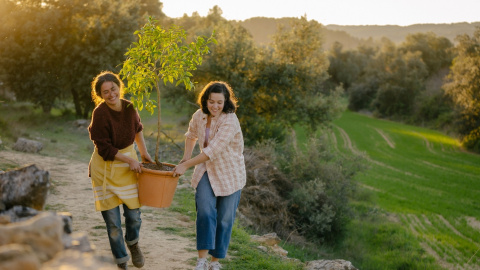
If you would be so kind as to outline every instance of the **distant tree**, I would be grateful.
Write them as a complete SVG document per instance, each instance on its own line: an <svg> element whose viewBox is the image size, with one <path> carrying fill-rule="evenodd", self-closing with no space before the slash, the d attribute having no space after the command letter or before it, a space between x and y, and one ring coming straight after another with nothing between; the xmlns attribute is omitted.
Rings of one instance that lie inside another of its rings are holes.
<svg viewBox="0 0 480 270"><path fill-rule="evenodd" d="M445 88L446 93L451 97L456 106L456 110L460 117L458 123L458 131L463 139L463 144L468 148L480 152L480 60L480 28L477 28L472 36L466 35L458 36L456 40L458 43L456 47L457 56L455 57Z"/></svg>
<svg viewBox="0 0 480 270"><path fill-rule="evenodd" d="M211 10L210 15L205 18L196 18L195 24L190 18L185 16L180 19L180 23L185 22L195 27L198 34L209 30L206 29L215 29L217 44L212 44L211 49L212 53L206 56L203 63L195 73L195 77L198 81L200 86L207 84L210 80L222 80L231 84L239 101L240 106L237 112L247 144L253 144L257 138L262 137L266 138L275 137L282 137L276 134L284 132L272 130L272 126L276 126L275 123L266 123L265 118L258 114L255 107L254 98L257 93L252 85L252 75L254 72L259 50L255 45L250 34L239 24L235 22L228 22L224 19L218 17L214 10ZM194 93L168 87L165 97L170 101L177 104L181 104L184 109L186 101L194 101L196 95L202 87L198 87ZM190 110L194 110L198 108L193 106L189 106ZM216 18L207 19L211 16Z"/></svg>
<svg viewBox="0 0 480 270"><path fill-rule="evenodd" d="M415 52L417 51L421 53L421 58L426 65L427 65L429 74L434 74L443 68L450 66L453 58L453 46L452 42L448 39L444 37L439 37L431 31L427 33L421 33L411 34L407 35L405 42L404 41L399 49L406 51Z"/></svg>
<svg viewBox="0 0 480 270"><path fill-rule="evenodd" d="M182 27L190 32L195 32L191 30L195 30L202 21L203 20L201 16L197 13L199 12L193 12L191 17L186 14L184 14L181 18L174 20L174 23L177 25L182 26Z"/></svg>
<svg viewBox="0 0 480 270"><path fill-rule="evenodd" d="M77 20L72 22L72 26L69 33L71 39L72 45L65 53L64 61L75 62L71 69L67 69L63 72L65 80L64 85L66 90L70 91L75 107L76 115L86 118L92 110L94 105L91 101L90 91L88 86L94 76L103 70L110 70L116 72L120 71L120 66L125 58L125 53L127 48L135 39L134 32L140 23L141 19L139 16L139 7L137 2L133 0L119 1L97 0L88 0L92 1L89 5L75 4L83 7L69 16L74 16Z"/></svg>
<svg viewBox="0 0 480 270"><path fill-rule="evenodd" d="M405 116L411 114L415 99L421 92L425 90L425 80L428 74L427 68L420 57L420 53L403 53L397 50L397 53L391 61L386 63L384 76L377 93L376 99L372 102L379 116Z"/></svg>
<svg viewBox="0 0 480 270"><path fill-rule="evenodd" d="M329 80L332 84L337 85L342 85L347 92L351 85L359 79L364 73L369 61L371 60L371 56L365 54L358 50L343 50L343 45L337 42L335 42L329 52L329 64L328 73L330 76Z"/></svg>
<svg viewBox="0 0 480 270"><path fill-rule="evenodd" d="M222 17L223 12L221 8L219 6L215 5L212 9L210 9L206 18L207 24L210 26L216 25L221 22L224 21L225 23L226 19Z"/></svg>
<svg viewBox="0 0 480 270"><path fill-rule="evenodd" d="M134 40L133 31L138 25L138 4L132 0L123 1L91 0L84 1L76 0L53 1L55 0L36 1L20 0L21 1L3 0L13 9L5 16L0 18L0 65L4 68L6 82L15 93L19 100L30 101L43 108L44 112L49 112L56 100L73 99L77 116L87 117L93 106L90 95L89 84L94 76L100 71L107 70L117 71L117 66L123 61L126 48Z"/></svg>
<svg viewBox="0 0 480 270"><path fill-rule="evenodd" d="M239 100L240 107L237 112L244 132L246 144L255 144L256 142L273 138L282 141L287 130L297 124L305 126L312 130L333 119L340 110L339 96L343 90L339 88L331 89L326 86L328 59L322 49L321 25L314 21L308 21L304 18L294 21L290 28L281 28L274 38L275 42L268 47L259 48L255 46L251 36L239 23L227 21L220 16L218 10L212 9L206 19L200 18L194 25L190 19L185 16L179 20L196 26L198 34L215 28L218 44L211 47L212 53L206 56L202 66L194 73L201 86L211 80L224 80L231 84ZM185 104L186 100L194 100L193 95L183 91L168 89L165 97L172 101Z"/></svg>
<svg viewBox="0 0 480 270"><path fill-rule="evenodd" d="M369 109L381 117L391 117L402 118L411 114L416 97L425 90L425 81L428 75L427 67L421 58L421 52L406 52L397 48L393 42L385 38L382 42L383 44L379 51L372 57L366 57L367 61L362 73L358 80L353 83L349 91L349 108L353 110ZM373 50L364 50L368 55L372 55Z"/></svg>
<svg viewBox="0 0 480 270"><path fill-rule="evenodd" d="M142 17L146 17L151 16L157 19L157 20L162 21L167 17L163 11L162 12L163 7L163 3L158 0L143 0L139 1L140 8L139 13Z"/></svg>
<svg viewBox="0 0 480 270"><path fill-rule="evenodd" d="M65 96L58 80L61 69L65 68L60 60L65 45L67 41L62 35L66 27L63 16L53 9L42 6L40 1L3 1L2 6L7 6L11 11L0 18L0 64L5 72L4 76L5 82L15 94L18 100L24 100L31 101L42 108L44 112L49 112L56 98Z"/></svg>
<svg viewBox="0 0 480 270"><path fill-rule="evenodd" d="M181 26L187 25L186 30L197 34L207 33L215 30L217 44L211 44L210 48L212 52L204 57L203 64L195 72L195 77L200 86L204 85L213 80L222 80L228 82L233 86L237 97L241 98L243 89L248 81L249 75L253 69L257 52L256 48L248 32L237 23L228 21L218 17L214 20L208 18L211 16L216 17L218 11L211 10L207 17L201 17L195 14L191 17L185 15L174 23ZM183 106L186 100L191 101L195 99L195 95L202 87L198 87L197 92L185 91L169 87L164 96L172 102L179 103Z"/></svg>
<svg viewBox="0 0 480 270"><path fill-rule="evenodd" d="M265 50L256 67L255 74L253 80L256 91L255 104L256 112L273 122L279 123L286 128L290 128L296 124L305 125L313 131L322 124L332 120L340 108L338 100L341 89L331 89L325 86L328 75L327 71L329 62L326 55L322 48L321 24L314 21L308 21L304 16L299 20L292 20L291 28L280 27L279 31L273 36L272 50Z"/></svg>

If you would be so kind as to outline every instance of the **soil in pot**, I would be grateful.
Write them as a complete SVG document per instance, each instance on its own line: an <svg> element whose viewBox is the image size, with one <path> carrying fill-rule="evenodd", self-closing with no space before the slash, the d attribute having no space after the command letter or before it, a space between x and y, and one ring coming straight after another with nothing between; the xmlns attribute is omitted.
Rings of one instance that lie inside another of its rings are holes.
<svg viewBox="0 0 480 270"><path fill-rule="evenodd" d="M162 171L173 171L174 167L166 165L167 164L160 163L160 166L155 163L142 163L143 167L148 169Z"/></svg>

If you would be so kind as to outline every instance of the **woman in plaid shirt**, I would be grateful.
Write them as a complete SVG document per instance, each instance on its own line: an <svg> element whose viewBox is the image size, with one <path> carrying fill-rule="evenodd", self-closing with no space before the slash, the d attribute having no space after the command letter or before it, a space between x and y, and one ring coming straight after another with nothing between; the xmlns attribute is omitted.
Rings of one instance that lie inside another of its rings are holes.
<svg viewBox="0 0 480 270"><path fill-rule="evenodd" d="M174 170L174 176L183 175L188 168L195 166L191 184L196 190L195 196L197 213L196 225L198 258L196 270L220 269L219 259L225 258L229 244L236 211L240 200L241 190L246 185L246 176L243 152L244 146L243 137L239 121L235 113L237 106L237 101L230 86L226 82L214 81L204 87L197 101L201 108L194 113L191 120L186 134L185 147L183 158ZM198 141L201 153L195 157L191 158L196 141ZM206 260L209 253L212 257L210 263Z"/></svg>

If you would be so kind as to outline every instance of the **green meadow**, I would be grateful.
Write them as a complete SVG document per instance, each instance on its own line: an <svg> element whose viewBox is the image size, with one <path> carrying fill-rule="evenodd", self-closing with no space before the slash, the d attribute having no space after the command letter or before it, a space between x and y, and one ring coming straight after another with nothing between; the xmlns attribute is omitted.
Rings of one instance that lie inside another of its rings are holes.
<svg viewBox="0 0 480 270"><path fill-rule="evenodd" d="M480 155L469 153L462 150L457 140L436 131L373 118L360 114L347 111L339 119L335 120L329 137L338 150L346 154L358 152L365 153L368 158L369 169L355 176L359 186L359 193L368 199L357 199L354 203L358 215L346 236L341 253L351 256L355 266L366 269L480 269ZM356 254L348 254L347 248L357 248ZM362 247L371 254L363 254Z"/></svg>

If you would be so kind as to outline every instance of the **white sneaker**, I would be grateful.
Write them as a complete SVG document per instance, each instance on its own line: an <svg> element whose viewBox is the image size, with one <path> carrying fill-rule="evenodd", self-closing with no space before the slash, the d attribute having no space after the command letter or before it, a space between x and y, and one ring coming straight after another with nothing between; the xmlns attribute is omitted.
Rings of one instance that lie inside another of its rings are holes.
<svg viewBox="0 0 480 270"><path fill-rule="evenodd" d="M207 259L205 258L198 258L197 260L197 264L195 270L207 270L209 269L209 265Z"/></svg>
<svg viewBox="0 0 480 270"><path fill-rule="evenodd" d="M213 262L212 261L209 265L209 266L208 270L220 270L222 268L221 264L217 261Z"/></svg>

